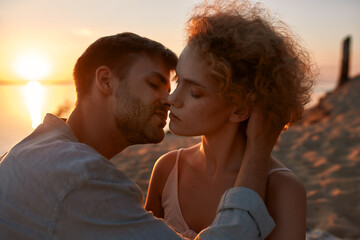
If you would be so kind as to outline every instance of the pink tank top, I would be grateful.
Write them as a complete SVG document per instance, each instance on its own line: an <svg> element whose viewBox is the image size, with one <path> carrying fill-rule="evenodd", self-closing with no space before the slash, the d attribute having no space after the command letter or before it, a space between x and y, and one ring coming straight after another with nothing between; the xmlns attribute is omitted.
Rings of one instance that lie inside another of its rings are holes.
<svg viewBox="0 0 360 240"><path fill-rule="evenodd" d="M197 236L196 232L190 229L182 214L179 202L178 193L178 164L180 157L180 155L183 149L179 149L177 152L176 161L174 166L172 170L169 175L164 187L162 195L162 206L164 210L164 219L168 225L172 227L175 231L188 238L193 239ZM274 168L269 171L268 175L278 171L292 171L287 168Z"/></svg>
<svg viewBox="0 0 360 240"><path fill-rule="evenodd" d="M170 227L172 227L176 231L185 237L192 239L196 237L197 233L190 229L183 216L180 207L178 199L178 163L182 149L177 150L176 162L172 170L169 175L164 187L162 195L162 206L164 210L164 219Z"/></svg>

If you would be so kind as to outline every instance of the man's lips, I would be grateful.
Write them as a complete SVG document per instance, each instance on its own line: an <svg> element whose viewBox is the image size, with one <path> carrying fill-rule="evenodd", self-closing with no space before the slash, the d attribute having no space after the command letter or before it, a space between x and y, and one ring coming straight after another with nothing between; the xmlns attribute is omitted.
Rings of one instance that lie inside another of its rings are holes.
<svg viewBox="0 0 360 240"><path fill-rule="evenodd" d="M159 115L159 118L163 121L164 127L166 124L167 116L167 112L161 111L159 111L155 113L158 117Z"/></svg>

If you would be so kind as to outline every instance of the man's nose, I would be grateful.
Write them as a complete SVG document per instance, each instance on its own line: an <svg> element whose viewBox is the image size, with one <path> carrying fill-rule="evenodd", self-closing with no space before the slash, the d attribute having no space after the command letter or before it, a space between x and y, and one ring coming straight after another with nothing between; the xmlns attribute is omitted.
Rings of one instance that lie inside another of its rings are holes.
<svg viewBox="0 0 360 240"><path fill-rule="evenodd" d="M170 107L170 104L168 100L170 95L169 92L165 92L162 97L161 99L161 103L166 106L167 110L168 111Z"/></svg>

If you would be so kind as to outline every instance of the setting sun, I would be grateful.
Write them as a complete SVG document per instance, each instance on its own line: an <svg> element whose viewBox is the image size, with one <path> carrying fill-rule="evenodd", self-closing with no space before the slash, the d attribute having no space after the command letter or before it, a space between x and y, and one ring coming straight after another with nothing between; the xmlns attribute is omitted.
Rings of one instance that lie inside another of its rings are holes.
<svg viewBox="0 0 360 240"><path fill-rule="evenodd" d="M37 80L41 80L48 76L50 72L51 68L50 64L46 57L40 54L32 53L28 53L20 56L16 59L13 66L16 73L20 76L26 80L34 81Z"/></svg>

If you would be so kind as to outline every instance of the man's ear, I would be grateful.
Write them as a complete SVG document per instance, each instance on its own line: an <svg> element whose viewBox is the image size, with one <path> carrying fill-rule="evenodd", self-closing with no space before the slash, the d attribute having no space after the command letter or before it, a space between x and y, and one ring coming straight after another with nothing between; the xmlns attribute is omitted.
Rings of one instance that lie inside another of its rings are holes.
<svg viewBox="0 0 360 240"><path fill-rule="evenodd" d="M235 106L234 105L233 111L232 111L230 116L229 119L231 122L238 123L242 122L246 120L250 117L251 111L249 108L244 107L240 109L239 107Z"/></svg>
<svg viewBox="0 0 360 240"><path fill-rule="evenodd" d="M113 90L113 87L111 79L112 79L112 73L111 69L105 66L101 66L97 68L95 72L95 80L97 88L103 93L107 95L108 95L112 94Z"/></svg>

